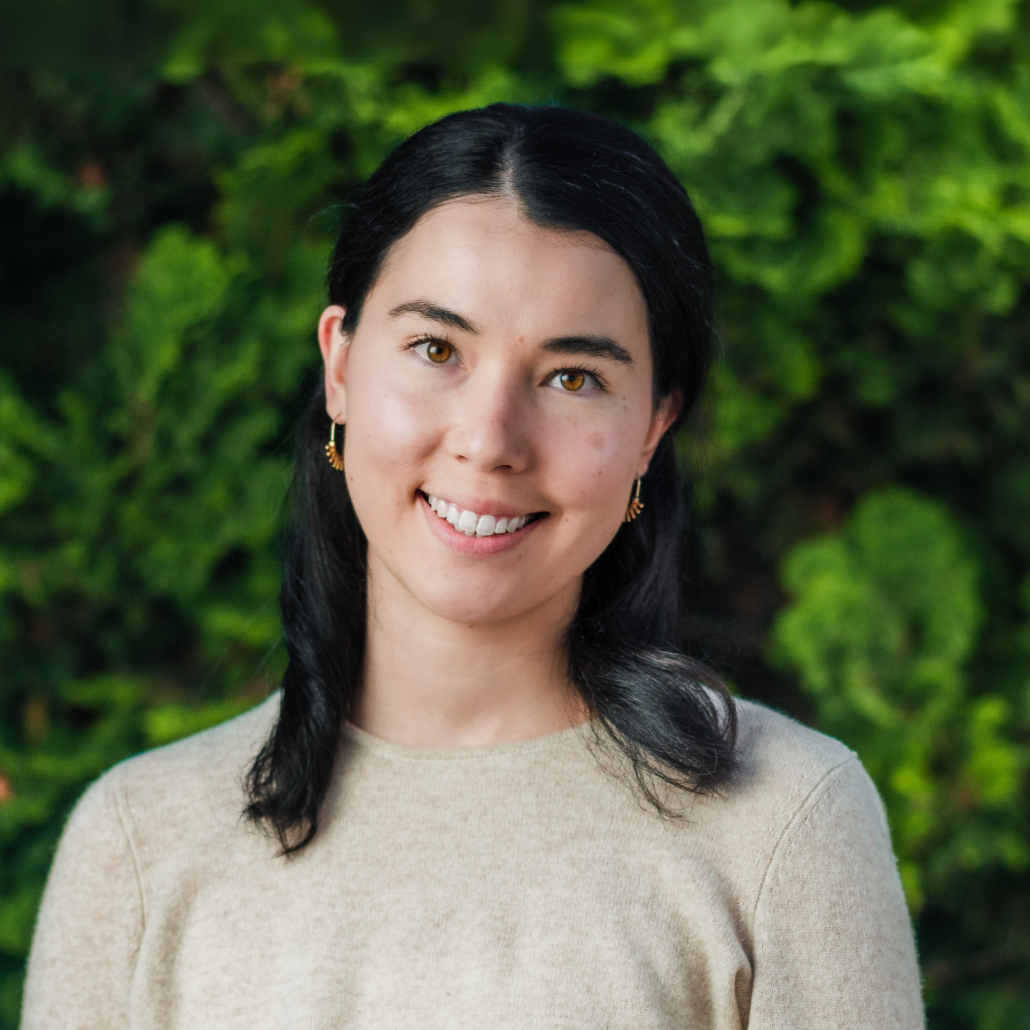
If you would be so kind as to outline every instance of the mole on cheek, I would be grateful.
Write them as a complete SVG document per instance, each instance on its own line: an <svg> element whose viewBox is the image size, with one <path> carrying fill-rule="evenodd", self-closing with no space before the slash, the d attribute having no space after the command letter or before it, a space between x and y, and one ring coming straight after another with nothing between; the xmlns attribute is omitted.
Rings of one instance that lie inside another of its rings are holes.
<svg viewBox="0 0 1030 1030"><path fill-rule="evenodd" d="M598 432L589 434L587 443L594 449L600 451L605 448L605 438L603 434Z"/></svg>

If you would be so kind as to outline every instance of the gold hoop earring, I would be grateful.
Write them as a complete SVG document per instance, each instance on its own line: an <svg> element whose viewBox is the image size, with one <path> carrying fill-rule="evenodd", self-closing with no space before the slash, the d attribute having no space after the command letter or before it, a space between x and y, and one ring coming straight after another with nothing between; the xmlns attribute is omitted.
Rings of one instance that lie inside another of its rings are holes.
<svg viewBox="0 0 1030 1030"><path fill-rule="evenodd" d="M344 472L344 461L342 456L337 450L335 442L335 433L336 423L334 419L331 423L331 428L329 440L325 447L325 452L328 460L332 467L338 471Z"/></svg>
<svg viewBox="0 0 1030 1030"><path fill-rule="evenodd" d="M626 510L623 522L627 523L632 521L640 514L644 507L644 503L640 501L641 479L637 478L636 483L635 492L633 497L629 503Z"/></svg>

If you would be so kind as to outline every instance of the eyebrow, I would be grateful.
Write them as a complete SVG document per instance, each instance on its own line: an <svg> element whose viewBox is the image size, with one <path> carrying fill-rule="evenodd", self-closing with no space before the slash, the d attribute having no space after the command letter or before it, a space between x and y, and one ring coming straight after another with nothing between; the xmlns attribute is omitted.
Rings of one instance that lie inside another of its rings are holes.
<svg viewBox="0 0 1030 1030"><path fill-rule="evenodd" d="M634 363L629 352L609 337L597 335L572 335L549 339L541 346L545 352L566 355L575 355L605 358L630 366ZM400 304L391 310L388 317L396 318L406 314L414 314L458 330L472 334L478 334L479 330L474 323L457 313L425 300L418 300Z"/></svg>
<svg viewBox="0 0 1030 1030"><path fill-rule="evenodd" d="M474 324L459 314L427 301L419 300L398 305L391 310L388 317L395 318L405 314L416 314L454 329L478 335L479 330Z"/></svg>
<svg viewBox="0 0 1030 1030"><path fill-rule="evenodd" d="M606 358L629 366L633 366L633 360L629 352L609 337L590 335L558 337L547 341L541 348L547 352L566 355L583 355L599 358Z"/></svg>

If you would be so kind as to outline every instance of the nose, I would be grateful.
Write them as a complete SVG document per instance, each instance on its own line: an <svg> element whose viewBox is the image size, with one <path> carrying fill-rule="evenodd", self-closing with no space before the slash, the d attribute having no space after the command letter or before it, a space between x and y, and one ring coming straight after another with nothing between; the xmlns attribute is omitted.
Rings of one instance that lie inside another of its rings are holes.
<svg viewBox="0 0 1030 1030"><path fill-rule="evenodd" d="M530 457L530 418L522 385L515 381L515 377L499 369L488 372L484 369L472 376L456 399L458 406L452 439L455 456L484 472L521 472L528 466Z"/></svg>

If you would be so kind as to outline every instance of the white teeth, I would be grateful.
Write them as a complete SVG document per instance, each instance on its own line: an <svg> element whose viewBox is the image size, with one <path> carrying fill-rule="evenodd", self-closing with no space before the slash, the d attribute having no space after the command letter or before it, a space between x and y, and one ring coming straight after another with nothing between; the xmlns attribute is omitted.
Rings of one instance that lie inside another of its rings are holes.
<svg viewBox="0 0 1030 1030"><path fill-rule="evenodd" d="M432 509L459 531L470 537L482 537L516 532L525 526L528 520L528 516L505 518L496 518L491 515L478 515L475 511L459 509L456 505L436 496L426 494L426 499Z"/></svg>

